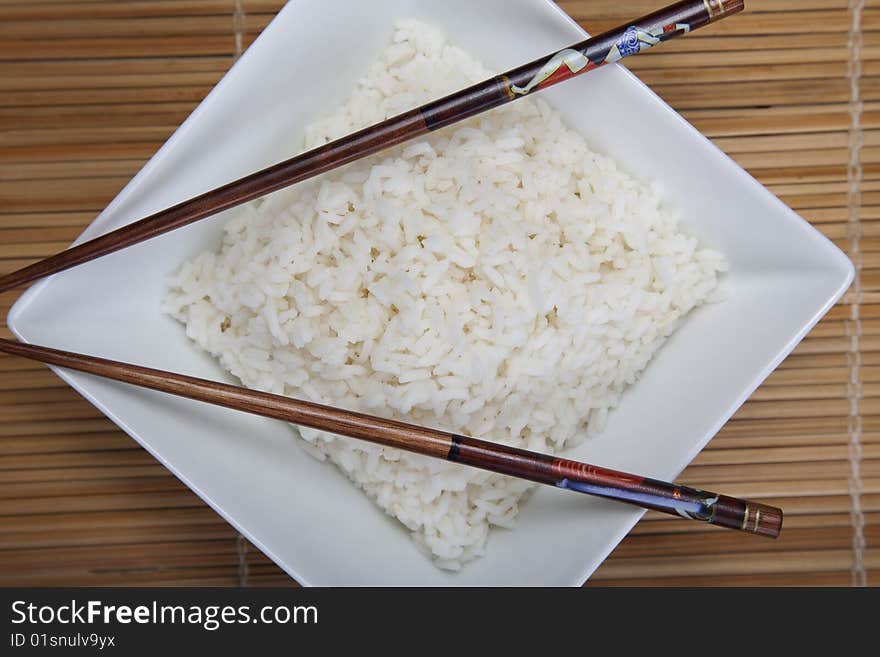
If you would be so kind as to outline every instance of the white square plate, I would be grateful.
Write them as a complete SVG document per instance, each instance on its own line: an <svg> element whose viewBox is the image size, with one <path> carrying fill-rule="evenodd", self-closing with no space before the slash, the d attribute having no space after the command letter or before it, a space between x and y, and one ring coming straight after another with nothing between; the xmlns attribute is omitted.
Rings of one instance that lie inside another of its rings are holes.
<svg viewBox="0 0 880 657"><path fill-rule="evenodd" d="M670 340L611 417L606 432L575 450L572 457L664 479L674 479L748 396L850 285L853 269L845 255L731 161L625 69L612 66L561 85L543 94L595 147L614 156L637 178L661 181L668 198L683 217L684 229L728 256L733 270L723 279L727 300L698 310ZM377 508L335 468L308 457L285 424L61 370L58 374L96 405L300 583L314 585L577 585L585 580L640 518L640 510L544 487L524 505L515 531L495 530L486 555L454 575L437 569L415 548L404 528ZM411 16L440 25L451 39L500 72L585 38L584 32L549 0L377 0L355 4L346 0L298 0L289 4L165 145L79 238L89 239L296 153L301 145L301 127L343 100L390 38L394 21ZM213 218L52 277L33 286L10 311L8 325L21 340L212 378L229 380L216 363L188 341L181 326L158 311L168 275L187 258L218 244L224 219Z"/></svg>

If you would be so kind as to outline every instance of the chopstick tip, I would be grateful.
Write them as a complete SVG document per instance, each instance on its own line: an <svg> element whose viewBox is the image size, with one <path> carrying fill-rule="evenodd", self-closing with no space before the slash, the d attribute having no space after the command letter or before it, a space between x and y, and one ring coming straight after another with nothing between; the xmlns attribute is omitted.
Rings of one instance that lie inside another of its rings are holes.
<svg viewBox="0 0 880 657"><path fill-rule="evenodd" d="M778 538L781 532L783 521L783 512L780 508L759 504L755 504L755 520L754 533L763 536L774 539Z"/></svg>
<svg viewBox="0 0 880 657"><path fill-rule="evenodd" d="M731 14L740 12L745 9L745 0L723 0L722 7L723 5L723 15Z"/></svg>

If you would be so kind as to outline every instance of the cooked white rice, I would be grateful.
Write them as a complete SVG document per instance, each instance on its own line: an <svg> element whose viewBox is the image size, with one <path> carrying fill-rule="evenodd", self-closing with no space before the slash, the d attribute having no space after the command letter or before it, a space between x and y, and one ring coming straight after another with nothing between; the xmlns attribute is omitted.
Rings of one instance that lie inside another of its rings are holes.
<svg viewBox="0 0 880 657"><path fill-rule="evenodd" d="M174 278L163 310L185 323L188 336L249 387L414 422L544 452L558 451L601 429L607 413L689 311L709 298L724 258L677 231L676 218L662 209L658 192L620 171L612 159L596 153L541 100L525 99L436 134L250 204L227 224L223 246L184 264ZM529 483L305 428L299 432L319 458L329 457L382 508L401 521L441 567L453 569L483 553L491 525L511 527ZM306 147L313 147L489 76L489 71L431 27L412 21L400 23L392 43L360 82L347 105L307 129Z"/></svg>

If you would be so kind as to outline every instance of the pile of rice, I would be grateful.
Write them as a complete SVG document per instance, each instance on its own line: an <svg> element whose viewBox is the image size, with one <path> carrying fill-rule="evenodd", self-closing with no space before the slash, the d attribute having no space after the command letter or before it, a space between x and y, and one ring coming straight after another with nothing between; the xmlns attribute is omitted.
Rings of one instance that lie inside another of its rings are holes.
<svg viewBox="0 0 880 657"><path fill-rule="evenodd" d="M426 138L251 203L227 225L222 248L185 263L173 278L164 309L185 324L188 336L249 387L404 420L543 452L556 452L601 429L607 413L689 311L709 298L725 265L722 256L677 231L676 218L662 209L658 192L620 171L613 160L596 153L541 100L524 99ZM512 527L527 482L303 428L299 432L317 456L330 459L380 507L401 521L440 567L454 569L483 553L491 525ZM346 106L308 128L305 147L313 147L490 76L489 71L431 27L409 20L398 25L393 42L360 82Z"/></svg>

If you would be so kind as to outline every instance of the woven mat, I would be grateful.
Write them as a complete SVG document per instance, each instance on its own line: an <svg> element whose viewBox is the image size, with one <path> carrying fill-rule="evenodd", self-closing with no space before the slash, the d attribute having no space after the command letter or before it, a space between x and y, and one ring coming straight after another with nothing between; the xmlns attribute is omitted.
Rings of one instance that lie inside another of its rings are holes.
<svg viewBox="0 0 880 657"><path fill-rule="evenodd" d="M750 12L630 61L636 73L735 159L854 258L860 275L845 298L753 396L680 478L683 483L778 504L786 510L785 532L778 542L762 541L650 512L591 579L590 585L880 585L880 26L880 0L751 0ZM174 0L132 1L0 0L0 271L9 271L66 247L167 138L283 4L280 0ZM45 368L17 358L0 357L0 585L285 585L292 581L136 444ZM660 6L660 0L568 0L560 4L593 33ZM3 317L18 293L0 294Z"/></svg>

